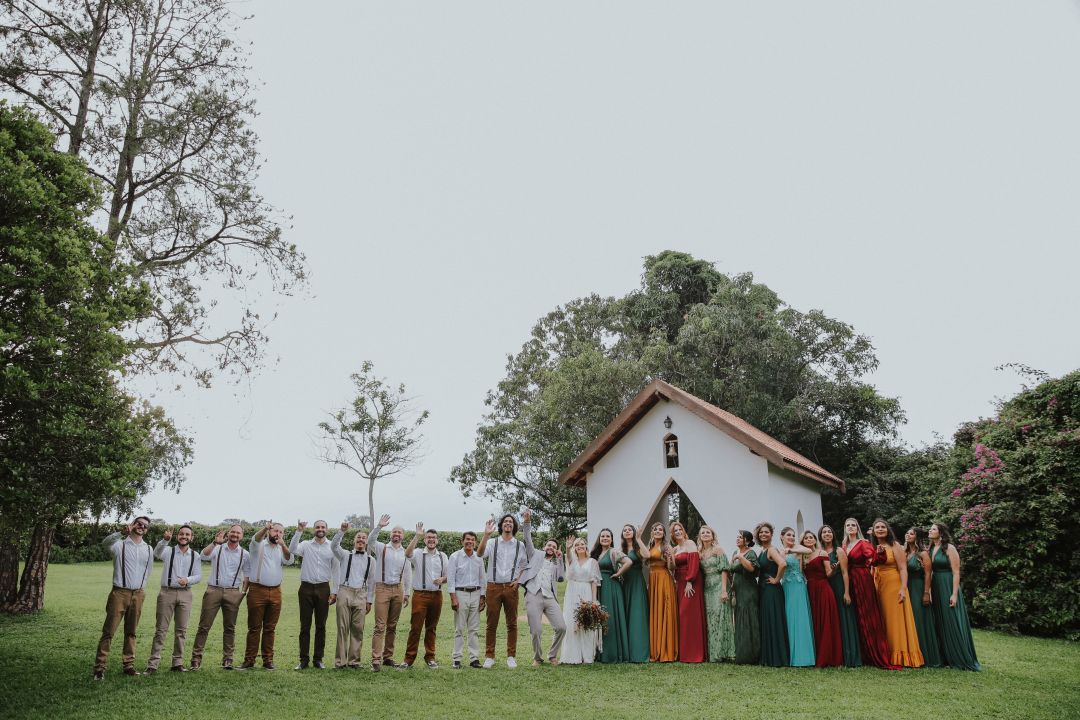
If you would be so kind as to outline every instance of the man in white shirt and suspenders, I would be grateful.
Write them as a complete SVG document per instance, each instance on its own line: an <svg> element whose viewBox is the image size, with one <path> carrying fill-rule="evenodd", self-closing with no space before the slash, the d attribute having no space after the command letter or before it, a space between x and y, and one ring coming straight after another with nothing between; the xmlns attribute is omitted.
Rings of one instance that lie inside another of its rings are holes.
<svg viewBox="0 0 1080 720"><path fill-rule="evenodd" d="M113 576L112 587L106 605L106 616L97 650L94 671L94 679L103 680L112 638L122 621L124 626L123 661L123 674L131 676L138 674L134 667L134 656L136 645L136 633L144 599L144 590L153 562L153 551L143 539L151 523L147 516L139 516L121 530L104 538L102 543L113 556Z"/></svg>
<svg viewBox="0 0 1080 720"><path fill-rule="evenodd" d="M248 670L254 667L256 655L261 651L264 669L273 670L275 632L282 605L280 586L283 579L283 566L292 564L294 560L283 540L284 526L280 523L269 522L254 535L249 547L249 590L247 598L248 624L244 662L238 669Z"/></svg>
<svg viewBox="0 0 1080 720"><path fill-rule="evenodd" d="M402 608L408 605L409 597L404 591L410 581L410 566L401 543L404 535L404 529L399 525L391 529L391 543L378 542L378 532L389 523L390 516L384 514L369 538L369 544L376 563L374 569L376 584L374 597L375 626L372 638L372 671L378 672L383 664L392 665L397 624Z"/></svg>
<svg viewBox="0 0 1080 720"><path fill-rule="evenodd" d="M374 559L367 550L368 532L359 529L353 540L353 550L346 550L339 545L350 525L347 521L341 524L341 532L333 545L335 586L331 599L336 605L337 636L335 658L335 669L359 668L363 642L365 619L373 604L375 591Z"/></svg>
<svg viewBox="0 0 1080 720"><path fill-rule="evenodd" d="M462 536L462 548L450 555L447 583L452 608L455 614L455 638L452 659L452 667L459 670L462 666L462 659L466 638L470 656L470 667L480 669L478 638L479 614L484 611L486 587L484 561L476 550L477 542L477 534L467 530Z"/></svg>
<svg viewBox="0 0 1080 720"><path fill-rule="evenodd" d="M519 524L513 515L507 513L499 521L500 534L489 543L489 538L496 528L494 521L490 519L485 525L485 532L480 545L480 553L487 561L487 572L486 605L487 609L485 669L493 667L497 629L500 610L505 612L507 639L507 667L516 668L518 593L520 575L525 571L528 559L524 544L515 537Z"/></svg>
<svg viewBox="0 0 1080 720"><path fill-rule="evenodd" d="M410 629L404 661L399 669L410 669L417 656L421 632L424 632L425 665L430 669L438 668L435 657L436 632L443 604L442 587L446 583L449 562L447 556L437 548L438 534L433 528L424 532L424 523L417 523L415 533L406 550L406 557L410 559L412 566L412 605ZM420 536L424 537L424 548L418 552L414 550Z"/></svg>
<svg viewBox="0 0 1080 720"><path fill-rule="evenodd" d="M246 577L244 573L244 565L249 553L240 545L243 535L243 529L238 523L226 530L219 531L213 541L202 550L199 557L201 562L210 564L206 590L203 596L199 623L190 663L190 670L200 670L203 652L209 633L220 609L223 621L222 669L232 670L235 639L235 627L241 603L246 591Z"/></svg>
<svg viewBox="0 0 1080 720"><path fill-rule="evenodd" d="M150 675L157 672L165 640L170 624L174 624L174 643L170 670L180 672L186 671L183 665L184 648L193 600L192 587L201 580L201 566L195 550L191 546L194 530L188 525L182 525L177 532L177 545L169 546L173 534L171 528L166 531L154 550L156 557L164 563L156 608L156 630L145 674Z"/></svg>

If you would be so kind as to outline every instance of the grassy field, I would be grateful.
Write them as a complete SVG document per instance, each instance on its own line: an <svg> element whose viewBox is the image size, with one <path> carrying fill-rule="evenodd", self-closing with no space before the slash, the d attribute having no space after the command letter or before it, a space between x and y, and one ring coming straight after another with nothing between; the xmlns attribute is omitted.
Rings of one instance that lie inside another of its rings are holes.
<svg viewBox="0 0 1080 720"><path fill-rule="evenodd" d="M519 669L511 671L501 661L494 670L449 669L453 632L448 602L439 630L437 671L418 666L410 672L292 671L298 657L296 591L299 572L289 567L284 588L285 605L277 637L277 671L226 672L220 670L220 619L212 632L202 672L129 678L120 673L120 639L115 639L105 682L93 682L91 670L110 581L108 564L58 565L50 567L46 612L31 618L0 618L0 704L5 718L114 718L127 715L144 718L265 716L303 718L325 715L340 718L516 716L525 713L535 718L645 717L677 712L683 717L924 718L1080 718L1080 644L978 632L975 643L985 671L978 673L944 670L885 672L872 669L775 669L716 664L531 668L526 620L520 619ZM136 662L137 669L144 667L152 639L157 569L143 611ZM246 611L241 610L237 649L242 653ZM198 598L188 636L188 656L196 628ZM404 651L407 622L399 636L398 660ZM163 664L167 668L171 635ZM331 631L328 656L334 651Z"/></svg>

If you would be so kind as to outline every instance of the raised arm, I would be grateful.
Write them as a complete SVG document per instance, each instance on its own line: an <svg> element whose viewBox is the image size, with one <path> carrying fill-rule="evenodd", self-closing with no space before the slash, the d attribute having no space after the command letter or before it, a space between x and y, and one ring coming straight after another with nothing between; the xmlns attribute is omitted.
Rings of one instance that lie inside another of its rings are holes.
<svg viewBox="0 0 1080 720"><path fill-rule="evenodd" d="M477 550L478 554L482 557L486 557L486 553L487 541L494 531L496 526L495 520L491 518L485 522L484 532Z"/></svg>
<svg viewBox="0 0 1080 720"><path fill-rule="evenodd" d="M268 520L263 528L260 528L255 534L252 539L252 542L255 543L261 542L266 536L272 528L273 520Z"/></svg>
<svg viewBox="0 0 1080 720"><path fill-rule="evenodd" d="M636 527L635 541L635 545L643 561L650 555L650 549L644 542L642 538L644 527L643 525Z"/></svg>
<svg viewBox="0 0 1080 720"><path fill-rule="evenodd" d="M223 544L225 540L225 530L223 529L217 532L214 538L207 546L202 549L201 554L203 561L209 561L209 559L215 546Z"/></svg>
<svg viewBox="0 0 1080 720"><path fill-rule="evenodd" d="M525 544L527 552L527 557L531 558L535 550L532 538L531 527L531 510L526 509L523 513L522 518L522 524Z"/></svg>
<svg viewBox="0 0 1080 720"><path fill-rule="evenodd" d="M410 559L412 558L412 554L416 546L419 537L423 536L424 530L424 522L418 522L415 527L415 532L405 550L405 556Z"/></svg>
<svg viewBox="0 0 1080 720"><path fill-rule="evenodd" d="M297 528L288 546L289 553L296 554L303 557L303 552L299 551L299 545L304 531L308 523L298 520L297 523Z"/></svg>

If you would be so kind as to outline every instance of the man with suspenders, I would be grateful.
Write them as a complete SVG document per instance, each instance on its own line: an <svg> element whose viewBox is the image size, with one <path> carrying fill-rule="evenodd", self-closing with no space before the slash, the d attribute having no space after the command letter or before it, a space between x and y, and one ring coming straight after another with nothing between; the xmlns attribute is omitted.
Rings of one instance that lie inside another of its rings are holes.
<svg viewBox="0 0 1080 720"><path fill-rule="evenodd" d="M333 545L334 567L331 601L336 603L337 636L335 658L335 669L360 668L360 655L362 651L365 619L373 604L375 591L374 559L367 551L368 532L359 529L354 538L352 551L345 550L340 544L350 524L346 521L341 524L341 532Z"/></svg>
<svg viewBox="0 0 1080 720"><path fill-rule="evenodd" d="M449 562L447 556L437 548L438 534L433 528L424 533L424 523L417 523L415 533L406 550L406 557L410 559L412 567L412 605L410 629L404 662L398 669L410 669L417 656L421 632L424 632L425 665L430 669L438 669L435 659L436 632L443 604L442 587L446 584ZM418 552L414 552L418 539L424 536L424 548Z"/></svg>
<svg viewBox="0 0 1080 720"><path fill-rule="evenodd" d="M392 665L397 624L402 608L408 604L409 598L404 589L410 582L410 566L401 543L405 531L400 525L391 529L391 542L387 544L377 541L379 531L389 523L390 516L384 514L369 538L369 545L375 560L374 572L376 583L374 596L375 614L375 627L372 638L372 671L378 672L383 664Z"/></svg>
<svg viewBox="0 0 1080 720"><path fill-rule="evenodd" d="M232 670L236 621L246 589L246 579L243 568L249 554L240 544L243 537L243 528L237 524L230 527L227 532L219 531L213 541L202 550L199 558L201 562L210 564L207 587L203 596L200 618L189 667L193 671L201 668L203 651L210 631L220 609L223 620L223 648L222 669Z"/></svg>
<svg viewBox="0 0 1080 720"><path fill-rule="evenodd" d="M238 670L249 670L254 668L257 654L261 653L264 669L274 670L274 649L276 628L280 615L282 603L280 587L283 579L283 566L293 564L294 559L283 539L284 527L281 523L269 521L264 528L255 533L249 546L248 569L247 622L248 626L244 661Z"/></svg>
<svg viewBox="0 0 1080 720"><path fill-rule="evenodd" d="M498 622L501 609L505 614L507 637L507 667L516 669L517 621L519 595L518 590L520 577L526 568L528 559L524 544L515 537L519 524L513 515L507 513L499 521L500 534L489 544L488 539L497 527L493 520L487 521L479 552L487 561L487 578L486 601L487 613L486 636L486 657L483 665L485 669L493 667Z"/></svg>
<svg viewBox="0 0 1080 720"><path fill-rule="evenodd" d="M182 525L177 532L177 545L171 547L172 529L167 530L155 548L155 554L164 564L156 608L156 630L145 674L150 675L157 672L169 626L174 623L174 642L170 670L180 672L186 671L183 665L184 646L192 605L192 587L201 580L201 564L190 545L193 538L193 529L188 525Z"/></svg>
<svg viewBox="0 0 1080 720"><path fill-rule="evenodd" d="M97 650L93 679L103 680L112 638L122 621L124 626L123 660L123 671L125 675L133 676L138 674L134 667L134 656L136 645L136 633L144 599L144 590L153 562L153 551L143 540L151 522L147 516L138 516L120 531L107 536L102 542L113 557L113 574L112 587L106 605L106 616Z"/></svg>

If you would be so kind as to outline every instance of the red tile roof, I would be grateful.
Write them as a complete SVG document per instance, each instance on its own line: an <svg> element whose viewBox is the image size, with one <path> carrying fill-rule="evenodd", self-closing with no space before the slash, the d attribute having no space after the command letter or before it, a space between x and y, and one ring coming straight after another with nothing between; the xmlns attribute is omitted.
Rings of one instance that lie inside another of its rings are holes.
<svg viewBox="0 0 1080 720"><path fill-rule="evenodd" d="M772 464L804 476L827 486L844 490L845 486L841 479L744 420L681 389L657 379L643 389L586 449L573 462L560 476L560 483L582 487L594 465L654 406L661 400L675 402L747 447L751 451L766 458Z"/></svg>

